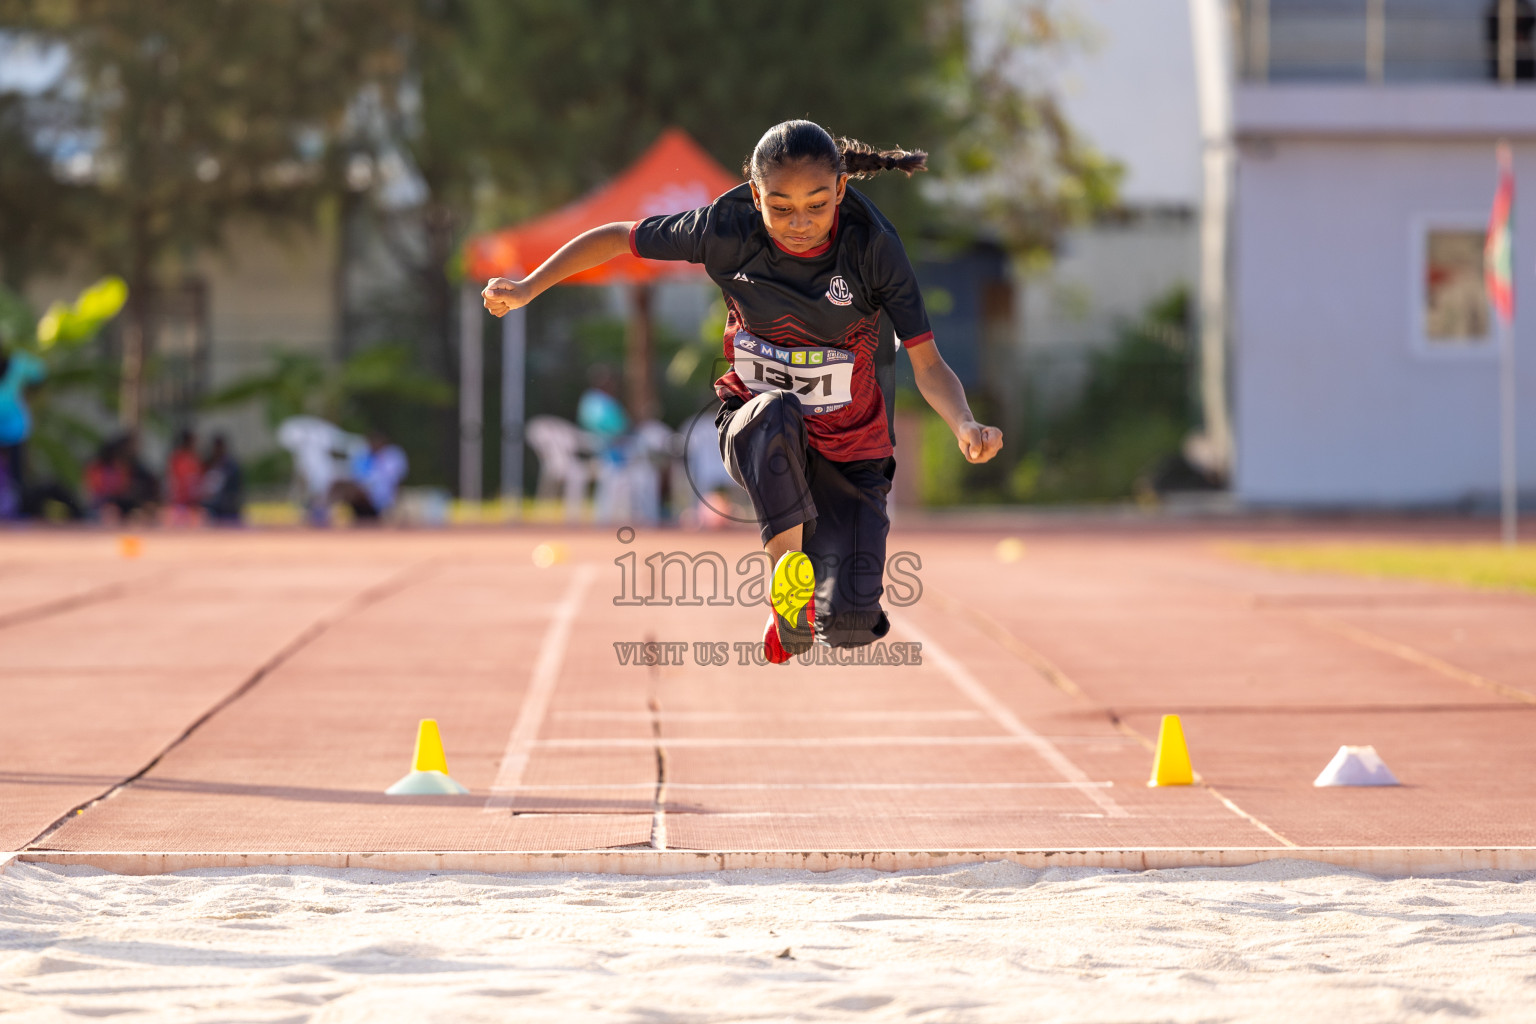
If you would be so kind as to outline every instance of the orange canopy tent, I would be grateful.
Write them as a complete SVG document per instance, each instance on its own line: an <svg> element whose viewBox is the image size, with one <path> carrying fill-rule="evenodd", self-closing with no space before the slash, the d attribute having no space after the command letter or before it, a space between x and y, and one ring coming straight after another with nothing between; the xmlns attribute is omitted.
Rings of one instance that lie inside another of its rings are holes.
<svg viewBox="0 0 1536 1024"><path fill-rule="evenodd" d="M498 276L524 277L576 235L603 224L679 212L703 206L740 183L679 128L668 129L633 165L602 187L570 205L521 224L472 237L466 244L460 403L460 496L478 501L481 491L481 327L479 289L485 280ZM657 282L702 277L703 268L684 262L645 261L627 253L566 280L571 284L632 284L625 371L629 411L638 422L656 416L657 405L651 365L650 285ZM522 309L508 314L502 321L503 368L501 477L503 495L521 495L525 320Z"/></svg>
<svg viewBox="0 0 1536 1024"><path fill-rule="evenodd" d="M497 276L522 276L534 269L565 243L585 230L616 221L633 221L660 214L671 214L710 204L718 195L740 184L681 129L672 128L665 131L633 165L606 184L576 202L522 224L473 237L467 242L465 266L470 279L482 281ZM687 263L648 261L626 254L566 280L573 284L646 283L702 274L702 268Z"/></svg>

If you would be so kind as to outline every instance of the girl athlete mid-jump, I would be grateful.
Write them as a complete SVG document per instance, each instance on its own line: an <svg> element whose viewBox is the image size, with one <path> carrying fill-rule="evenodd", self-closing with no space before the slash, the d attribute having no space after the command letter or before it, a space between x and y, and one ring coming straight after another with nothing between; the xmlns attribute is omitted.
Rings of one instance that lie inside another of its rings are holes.
<svg viewBox="0 0 1536 1024"><path fill-rule="evenodd" d="M574 238L524 280L492 279L483 290L484 306L497 317L523 306L557 282L628 251L643 258L700 263L723 292L728 313L723 350L728 369L715 383L720 450L729 473L749 494L774 571L764 646L768 659L780 664L819 641L839 648L868 644L888 633L890 623L880 604L888 527L886 501L893 477L894 338L907 347L920 393L954 432L963 455L972 463L988 462L1002 446L1001 430L976 422L959 381L938 352L913 270L895 229L869 200L847 183L883 170L920 171L927 161L924 152L882 151L849 139L835 139L812 121L788 121L765 132L742 169L749 180L695 211L597 227Z"/></svg>

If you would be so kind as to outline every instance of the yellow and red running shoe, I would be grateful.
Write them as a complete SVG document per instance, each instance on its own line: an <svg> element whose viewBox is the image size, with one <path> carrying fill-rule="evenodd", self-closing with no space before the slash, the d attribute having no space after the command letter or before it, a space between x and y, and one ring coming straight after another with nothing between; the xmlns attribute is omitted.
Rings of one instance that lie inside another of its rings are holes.
<svg viewBox="0 0 1536 1024"><path fill-rule="evenodd" d="M772 663L785 663L792 656L803 653L812 647L815 638L814 615L815 575L811 560L801 551L790 551L781 556L774 568L771 581L770 597L773 611L764 640L765 654Z"/></svg>

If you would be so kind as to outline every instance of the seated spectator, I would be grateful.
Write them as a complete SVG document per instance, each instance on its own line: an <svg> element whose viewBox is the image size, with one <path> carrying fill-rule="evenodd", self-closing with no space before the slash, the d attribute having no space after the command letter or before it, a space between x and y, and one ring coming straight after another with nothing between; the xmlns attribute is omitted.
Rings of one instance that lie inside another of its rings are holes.
<svg viewBox="0 0 1536 1024"><path fill-rule="evenodd" d="M110 439L100 445L95 456L85 465L84 472L87 504L91 517L109 523L114 523L126 517L131 510L128 494L128 472L120 453L121 439Z"/></svg>
<svg viewBox="0 0 1536 1024"><path fill-rule="evenodd" d="M222 434L215 434L211 442L208 455L201 468L200 491L203 510L210 523L227 525L240 523L243 515L243 474L239 464L230 451L226 437Z"/></svg>
<svg viewBox="0 0 1536 1024"><path fill-rule="evenodd" d="M203 464L195 449L195 436L190 429L184 428L177 433L173 449L167 461L166 478L169 502L168 521L174 525L196 525L201 518L203 497L202 490Z"/></svg>
<svg viewBox="0 0 1536 1024"><path fill-rule="evenodd" d="M598 439L602 456L615 463L623 461L622 441L630 428L629 418L623 406L615 394L618 382L611 368L601 363L592 367L589 376L589 388L578 397L577 424Z"/></svg>
<svg viewBox="0 0 1536 1024"><path fill-rule="evenodd" d="M159 501L159 481L138 457L136 436L129 432L101 444L96 456L85 467L85 480L90 511L94 517L104 522L114 523L144 516L153 517Z"/></svg>
<svg viewBox="0 0 1536 1024"><path fill-rule="evenodd" d="M313 526L321 527L329 524L331 502L341 499L333 497L337 481L345 479L353 458L367 449L367 439L346 432L336 425L314 416L298 415L287 418L278 426L278 442L292 457L299 499L304 509L306 522Z"/></svg>
<svg viewBox="0 0 1536 1024"><path fill-rule="evenodd" d="M24 351L10 352L0 345L0 521L24 516L27 503L27 482L25 478L25 445L31 433L32 421L26 398L26 391L46 378L46 369L41 361Z"/></svg>
<svg viewBox="0 0 1536 1024"><path fill-rule="evenodd" d="M121 458L127 473L128 484L126 497L131 504L131 512L140 513L153 519L161 499L160 479L144 464L139 455L137 433L129 432L122 438L120 446Z"/></svg>
<svg viewBox="0 0 1536 1024"><path fill-rule="evenodd" d="M376 523L395 503L399 486L408 472L408 460L402 449L391 443L380 431L371 431L368 437L368 449L354 457L351 467L352 478L333 484L331 499L348 504L358 522Z"/></svg>

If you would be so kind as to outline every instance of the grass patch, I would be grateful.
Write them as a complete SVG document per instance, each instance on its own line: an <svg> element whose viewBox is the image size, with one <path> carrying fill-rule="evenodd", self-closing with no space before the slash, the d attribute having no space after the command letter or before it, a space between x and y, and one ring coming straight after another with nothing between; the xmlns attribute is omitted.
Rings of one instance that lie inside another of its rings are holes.
<svg viewBox="0 0 1536 1024"><path fill-rule="evenodd" d="M1522 544L1510 549L1496 544L1397 543L1393 544L1244 545L1226 547L1226 552L1238 558L1276 568L1297 571L1320 571L1372 577L1407 579L1492 589L1515 590L1536 593L1536 544Z"/></svg>
<svg viewBox="0 0 1536 1024"><path fill-rule="evenodd" d="M436 525L460 526L501 525L514 523L558 526L566 523L564 502L529 499L523 499L520 513L510 502L502 499L492 499L480 502L470 502L454 499L447 504L447 522ZM304 524L303 509L290 501L249 501L244 507L244 524L255 527L296 527ZM332 508L332 525L339 527L349 525L352 519L350 511L344 504ZM581 522L590 522L592 514L590 501L583 504Z"/></svg>

